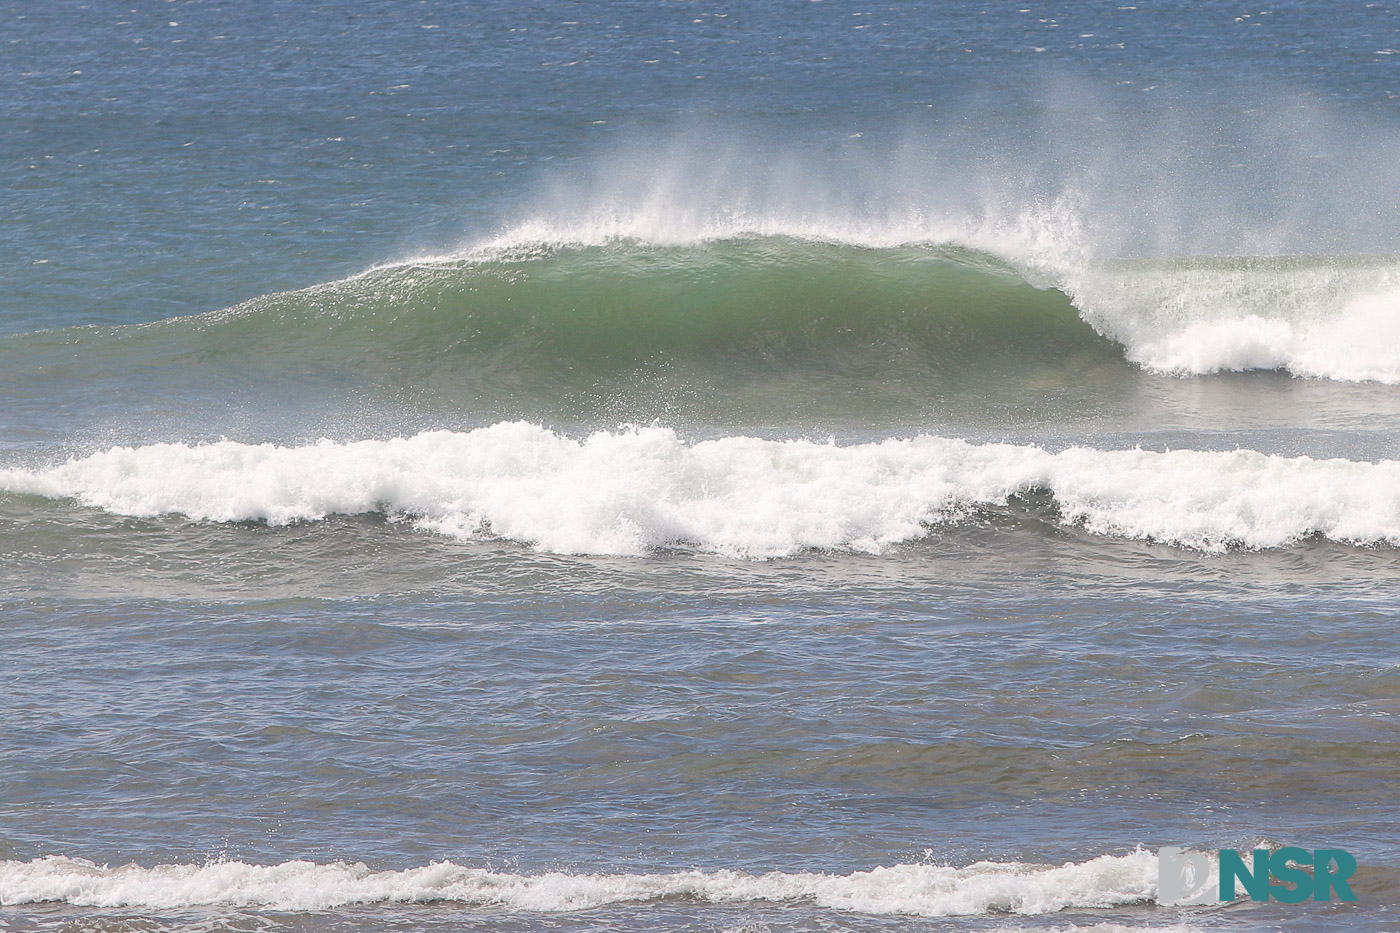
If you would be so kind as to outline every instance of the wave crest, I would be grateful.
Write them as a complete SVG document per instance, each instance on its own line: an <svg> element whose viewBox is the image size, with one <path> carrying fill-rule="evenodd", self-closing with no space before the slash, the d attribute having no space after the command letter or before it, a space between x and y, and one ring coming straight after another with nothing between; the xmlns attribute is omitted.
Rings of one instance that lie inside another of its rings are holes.
<svg viewBox="0 0 1400 933"><path fill-rule="evenodd" d="M895 230L883 239L873 233L775 224L709 228L682 240L647 240L624 224L577 230L529 226L466 254L373 269L359 276L295 292L264 296L225 310L131 327L19 335L0 342L1 361L17 382L60 371L81 382L137 370L204 380L210 369L238 376L254 371L276 380L314 373L335 379L351 374L393 387L423 387L449 398L482 401L594 391L600 384L633 395L643 374L676 381L676 389L723 393L736 381L790 373L834 377L900 392L912 379L918 396L964 379L1053 378L1072 386L1087 368L1108 373L1131 362L1149 371L1180 376L1263 369L1334 380L1400 383L1400 259L1319 257L1097 261L1068 246L1073 233L1041 231L1025 230Z"/></svg>

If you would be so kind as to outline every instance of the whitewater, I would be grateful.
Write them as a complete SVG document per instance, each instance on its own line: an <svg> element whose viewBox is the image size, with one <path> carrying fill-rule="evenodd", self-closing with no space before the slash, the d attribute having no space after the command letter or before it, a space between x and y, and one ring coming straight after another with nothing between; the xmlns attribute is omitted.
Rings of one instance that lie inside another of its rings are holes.
<svg viewBox="0 0 1400 933"><path fill-rule="evenodd" d="M1148 539L1206 550L1289 546L1314 535L1357 545L1400 544L1400 463L1290 458L1247 451L1105 451L1076 447L1053 453L1035 445L983 444L930 436L852 445L735 437L686 444L672 429L652 427L570 438L536 425L516 421L464 433L438 431L384 441L331 442L298 447L230 442L113 448L40 471L0 470L0 488L10 493L69 499L120 514L146 518L172 513L203 521L264 521L274 525L376 511L427 530L464 538L486 533L560 554L646 554L660 548L693 547L737 558L774 558L811 548L879 552L1040 492L1051 496L1057 521L1103 535Z"/></svg>
<svg viewBox="0 0 1400 933"><path fill-rule="evenodd" d="M57 856L28 863L0 862L0 905L61 901L81 906L174 908L213 905L300 911L322 910L354 904L448 902L546 913L589 910L611 904L684 898L730 906L754 902L806 902L843 911L937 917L1006 912L1027 915L1054 913L1069 907L1106 907L1150 901L1156 894L1155 858L1140 852L1055 867L1009 863L977 863L961 869L927 864L882 867L845 876L810 873L681 872L657 875L581 875L558 872L532 877L465 867L446 862L400 871L373 871L363 864L293 862L269 867L232 862L203 865L122 866L113 868Z"/></svg>
<svg viewBox="0 0 1400 933"><path fill-rule="evenodd" d="M0 101L0 928L25 933L586 933L1139 933L1366 933L1395 926L1400 858L1400 588L1400 21L1393 4L987 4L426 2L175 2L120 7L0 4L7 73ZM1337 848L1356 858L1355 901L1157 903L1165 847L1238 851Z"/></svg>

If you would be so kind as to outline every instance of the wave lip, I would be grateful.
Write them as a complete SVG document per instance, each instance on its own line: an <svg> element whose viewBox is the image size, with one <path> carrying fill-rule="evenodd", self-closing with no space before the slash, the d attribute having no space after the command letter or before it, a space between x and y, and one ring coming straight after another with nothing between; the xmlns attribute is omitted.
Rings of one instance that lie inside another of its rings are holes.
<svg viewBox="0 0 1400 933"><path fill-rule="evenodd" d="M468 432L435 431L381 441L321 442L298 447L232 442L116 447L42 470L0 469L0 491L76 501L136 518L178 514L200 521L310 522L334 514L382 513L458 539L492 535L556 553L640 555L666 547L692 547L737 558L768 559L811 549L840 549L875 553L1025 496L1049 494L1060 522L1095 534L1156 541L1209 551L1286 546L1313 535L1353 544L1400 544L1400 461L1361 462L1267 455L1252 451L1047 450L1035 445L979 444L931 435L851 445L733 436L691 444L661 427L598 432L578 440L527 422L506 422Z"/></svg>
<svg viewBox="0 0 1400 933"><path fill-rule="evenodd" d="M58 902L87 907L167 909L208 906L313 911L354 905L441 902L528 912L570 912L617 904L687 898L718 905L803 902L834 910L933 917L992 913L1047 914L1070 908L1105 908L1151 901L1156 891L1156 856L1140 850L1124 856L1105 856L1055 867L1014 862L980 862L961 868L924 864L901 864L843 875L810 872L753 874L730 870L642 874L513 874L460 866L448 861L397 871L373 871L362 863L293 861L266 866L235 861L195 864L100 866L83 859L59 856L0 862L0 905Z"/></svg>

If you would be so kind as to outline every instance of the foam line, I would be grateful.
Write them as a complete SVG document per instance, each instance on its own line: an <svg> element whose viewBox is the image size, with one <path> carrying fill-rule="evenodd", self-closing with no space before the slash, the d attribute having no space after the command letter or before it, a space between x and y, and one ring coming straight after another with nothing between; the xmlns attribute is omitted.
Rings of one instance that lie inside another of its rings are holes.
<svg viewBox="0 0 1400 933"><path fill-rule="evenodd" d="M143 517L178 514L200 521L312 522L328 515L380 512L435 532L465 539L488 534L558 553L641 555L668 546L692 547L738 558L774 558L814 548L874 552L928 535L981 509L1003 508L1017 495L1042 491L1053 497L1060 521L1097 534L1158 541L1205 550L1282 547L1314 534L1355 544L1400 544L1400 463L1266 455L1251 451L1047 450L1035 445L978 444L930 435L845 446L804 440L777 441L738 436L689 444L667 428L628 429L572 438L526 422L505 422L468 432L432 431L405 438L317 443L297 447L231 442L115 447L42 470L0 469L0 491L75 500L119 514Z"/></svg>
<svg viewBox="0 0 1400 933"><path fill-rule="evenodd" d="M137 907L163 909L203 906L289 910L324 910L350 905L441 902L532 912L568 912L626 903L646 903L682 898L720 905L808 903L824 908L864 913L927 916L969 916L989 913L1046 914L1069 908L1106 908L1149 901L1156 895L1156 857L1142 850L1125 856L1107 856L1053 867L1012 862L980 862L961 868L924 864L901 864L843 875L811 872L753 874L730 870L642 874L514 874L460 866L448 861L397 871L374 871L362 863L293 861L264 866L235 861L194 864L100 866L84 859L59 856L0 862L0 905L58 902L91 907Z"/></svg>

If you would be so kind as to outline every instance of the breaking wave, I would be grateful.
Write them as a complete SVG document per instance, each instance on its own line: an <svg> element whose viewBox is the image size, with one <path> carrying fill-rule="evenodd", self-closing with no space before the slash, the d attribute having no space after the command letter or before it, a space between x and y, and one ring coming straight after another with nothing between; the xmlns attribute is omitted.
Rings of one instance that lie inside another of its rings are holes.
<svg viewBox="0 0 1400 933"><path fill-rule="evenodd" d="M1400 544L1400 461L1366 462L1271 455L1248 451L1048 449L1035 445L979 444L931 435L850 445L734 436L692 443L661 427L596 432L580 440L527 422L505 422L468 432L432 431L409 437L289 446L232 442L116 447L43 469L0 469L0 491L78 502L131 517L179 514L200 521L310 522L334 514L382 513L460 539L489 534L555 553L640 554L676 546L759 560L816 548L877 552L1026 497L1049 496L1055 521L1097 534L1157 541L1206 550L1281 547L1315 535L1355 544Z"/></svg>
<svg viewBox="0 0 1400 933"><path fill-rule="evenodd" d="M580 231L532 226L460 255L401 263L304 290L265 296L221 311L121 328L86 327L19 335L0 341L2 367L16 383L49 375L80 382L136 371L226 372L289 379L319 373L384 379L399 385L452 385L472 397L511 398L646 371L678 371L693 386L722 386L731 376L796 369L892 383L940 374L1077 366L1133 363L1152 372L1181 375L1264 369L1328 379L1400 383L1400 259L1311 257L1094 260L1069 246L1078 223L1061 217L1057 235L1017 230L867 233L745 224L683 240L647 239L623 226Z"/></svg>

